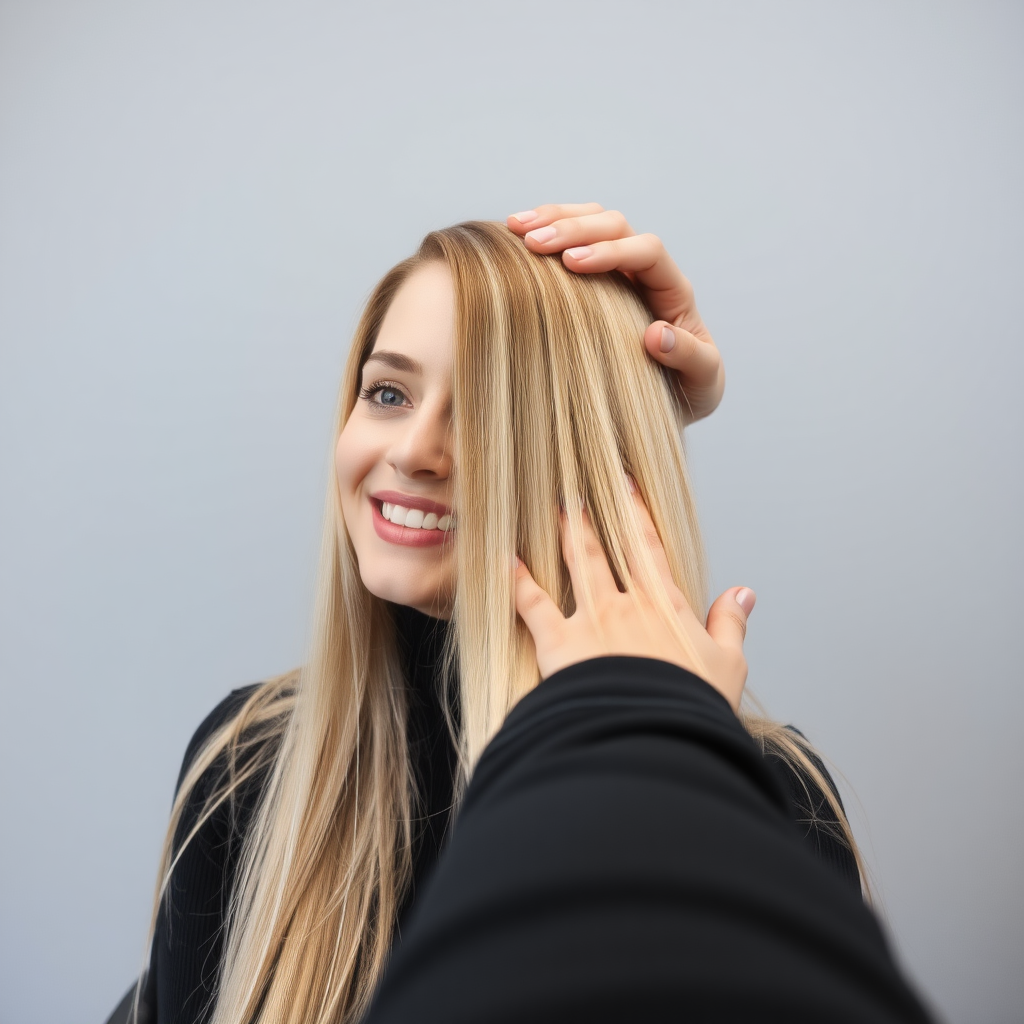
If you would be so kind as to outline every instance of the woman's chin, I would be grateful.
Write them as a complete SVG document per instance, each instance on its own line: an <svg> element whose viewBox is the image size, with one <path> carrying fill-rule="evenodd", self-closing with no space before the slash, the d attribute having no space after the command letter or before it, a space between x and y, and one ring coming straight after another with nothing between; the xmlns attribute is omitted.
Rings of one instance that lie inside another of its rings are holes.
<svg viewBox="0 0 1024 1024"><path fill-rule="evenodd" d="M446 620L451 619L452 603L451 599L439 600L436 591L426 592L418 588L395 586L393 580L387 581L367 580L364 576L363 583L367 590L376 597L391 603L412 608L431 617Z"/></svg>

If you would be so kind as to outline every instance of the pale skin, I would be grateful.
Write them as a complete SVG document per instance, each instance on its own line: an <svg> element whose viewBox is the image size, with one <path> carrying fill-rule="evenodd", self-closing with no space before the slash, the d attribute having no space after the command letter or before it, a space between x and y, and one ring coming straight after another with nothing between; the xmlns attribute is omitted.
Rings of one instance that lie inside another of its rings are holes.
<svg viewBox="0 0 1024 1024"><path fill-rule="evenodd" d="M453 468L450 451L454 295L447 268L432 264L415 271L397 292L374 343L373 354L405 357L401 368L370 357L365 364L359 387L376 391L359 399L337 442L336 465L342 514L356 554L363 583L374 595L438 618L450 618L454 582L453 545L413 546L391 542L374 527L373 494L386 490L451 506ZM527 246L539 252L561 251L559 244L592 249L590 255L562 252L566 266L581 273L617 269L632 275L654 312L666 318L650 325L642 341L650 356L676 372L695 419L717 406L724 384L721 359L697 312L691 287L654 236L635 236L621 215L587 205L539 207L533 220L524 213L509 219L509 227L526 237ZM516 608L533 637L542 679L575 662L612 654L658 658L697 672L688 654L653 613L643 594L638 605L617 589L605 555L584 513L584 550L581 557L572 549L563 514L563 553L576 592L583 574L589 574L601 631L581 607L567 619L520 561L515 568ZM747 673L742 648L746 620L754 604L753 591L733 587L717 599L702 625L672 580L662 545L639 494L634 493L654 556L683 627L704 664L699 673L737 709ZM557 236L540 243L525 232L555 225ZM672 330L675 346L662 352L663 331Z"/></svg>
<svg viewBox="0 0 1024 1024"><path fill-rule="evenodd" d="M450 275L444 266L428 265L413 273L396 294L382 322L370 358L365 362L360 382L361 389L380 387L376 394L359 398L340 435L335 450L335 464L343 517L357 557L362 581L372 594L438 618L449 619L451 596L454 590L454 568L451 544L421 547L398 545L380 537L375 529L371 495L384 489L452 506L452 464L450 439L454 300ZM407 368L387 364L371 356L385 354L405 358Z"/></svg>

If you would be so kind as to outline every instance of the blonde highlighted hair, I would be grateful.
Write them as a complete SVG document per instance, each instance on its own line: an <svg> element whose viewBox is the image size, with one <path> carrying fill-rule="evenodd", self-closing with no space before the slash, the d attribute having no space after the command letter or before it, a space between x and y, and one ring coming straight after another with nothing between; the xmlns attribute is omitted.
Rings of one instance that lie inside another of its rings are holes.
<svg viewBox="0 0 1024 1024"><path fill-rule="evenodd" d="M444 662L458 680L459 788L513 705L539 681L531 639L515 613L510 555L518 551L541 586L570 614L574 600L559 540L558 504L565 501L572 530L580 530L579 501L584 501L619 582L629 592L642 585L672 628L679 628L635 513L623 470L631 473L651 513L677 584L699 617L705 614L705 563L682 443L684 408L672 374L650 360L638 340L652 317L630 283L619 274L575 276L557 258L530 254L518 238L497 223L471 222L428 234L417 253L391 270L374 289L356 331L342 379L334 442L357 401L360 374L393 296L412 272L434 262L450 270L455 300L452 424L456 583ZM405 683L394 623L387 604L364 588L343 519L332 459L326 506L312 645L304 668L259 687L233 719L213 734L187 770L174 803L159 875L153 922L181 851L215 810L258 773L263 793L247 833L227 913L224 952L212 1020L216 1024L333 1024L355 1020L364 1012L385 964L395 919L411 876L411 845L416 796L406 737ZM820 788L856 857L847 819L802 738L761 716L743 714L744 723L763 748L775 750ZM175 842L185 807L199 779L223 766L195 825Z"/></svg>

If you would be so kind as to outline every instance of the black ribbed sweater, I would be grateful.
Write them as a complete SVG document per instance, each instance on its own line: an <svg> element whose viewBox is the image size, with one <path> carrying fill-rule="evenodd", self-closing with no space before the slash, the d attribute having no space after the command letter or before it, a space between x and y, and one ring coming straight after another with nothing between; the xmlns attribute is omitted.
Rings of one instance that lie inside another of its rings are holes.
<svg viewBox="0 0 1024 1024"><path fill-rule="evenodd" d="M256 779L207 821L185 851L173 872L169 897L159 913L143 1000L149 1024L199 1024L207 1020L219 969L223 943L222 926L243 837L259 797L260 779ZM422 795L421 815L415 836L413 885L400 914L396 940L415 897L435 863L445 840L452 800L455 759L443 713L438 665L445 624L407 608L391 605L402 646L408 684L410 748ZM859 894L859 876L851 851L835 838L834 821L823 793L777 758L768 755L766 765L787 795L796 834L847 888ZM212 710L196 731L185 754L178 784L194 756L209 736L236 713L255 687L234 690ZM212 770L201 778L188 802L176 835L176 844L191 831L217 772Z"/></svg>

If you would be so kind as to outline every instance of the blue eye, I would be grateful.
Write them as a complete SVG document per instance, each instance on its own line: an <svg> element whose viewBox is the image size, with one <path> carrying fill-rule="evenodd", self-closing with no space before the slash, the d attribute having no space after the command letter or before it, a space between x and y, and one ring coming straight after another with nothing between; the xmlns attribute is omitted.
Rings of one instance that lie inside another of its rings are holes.
<svg viewBox="0 0 1024 1024"><path fill-rule="evenodd" d="M391 382L381 381L360 389L359 397L378 409L387 408L401 408L403 401L406 397L399 387ZM379 400L374 400L377 395L381 396Z"/></svg>

